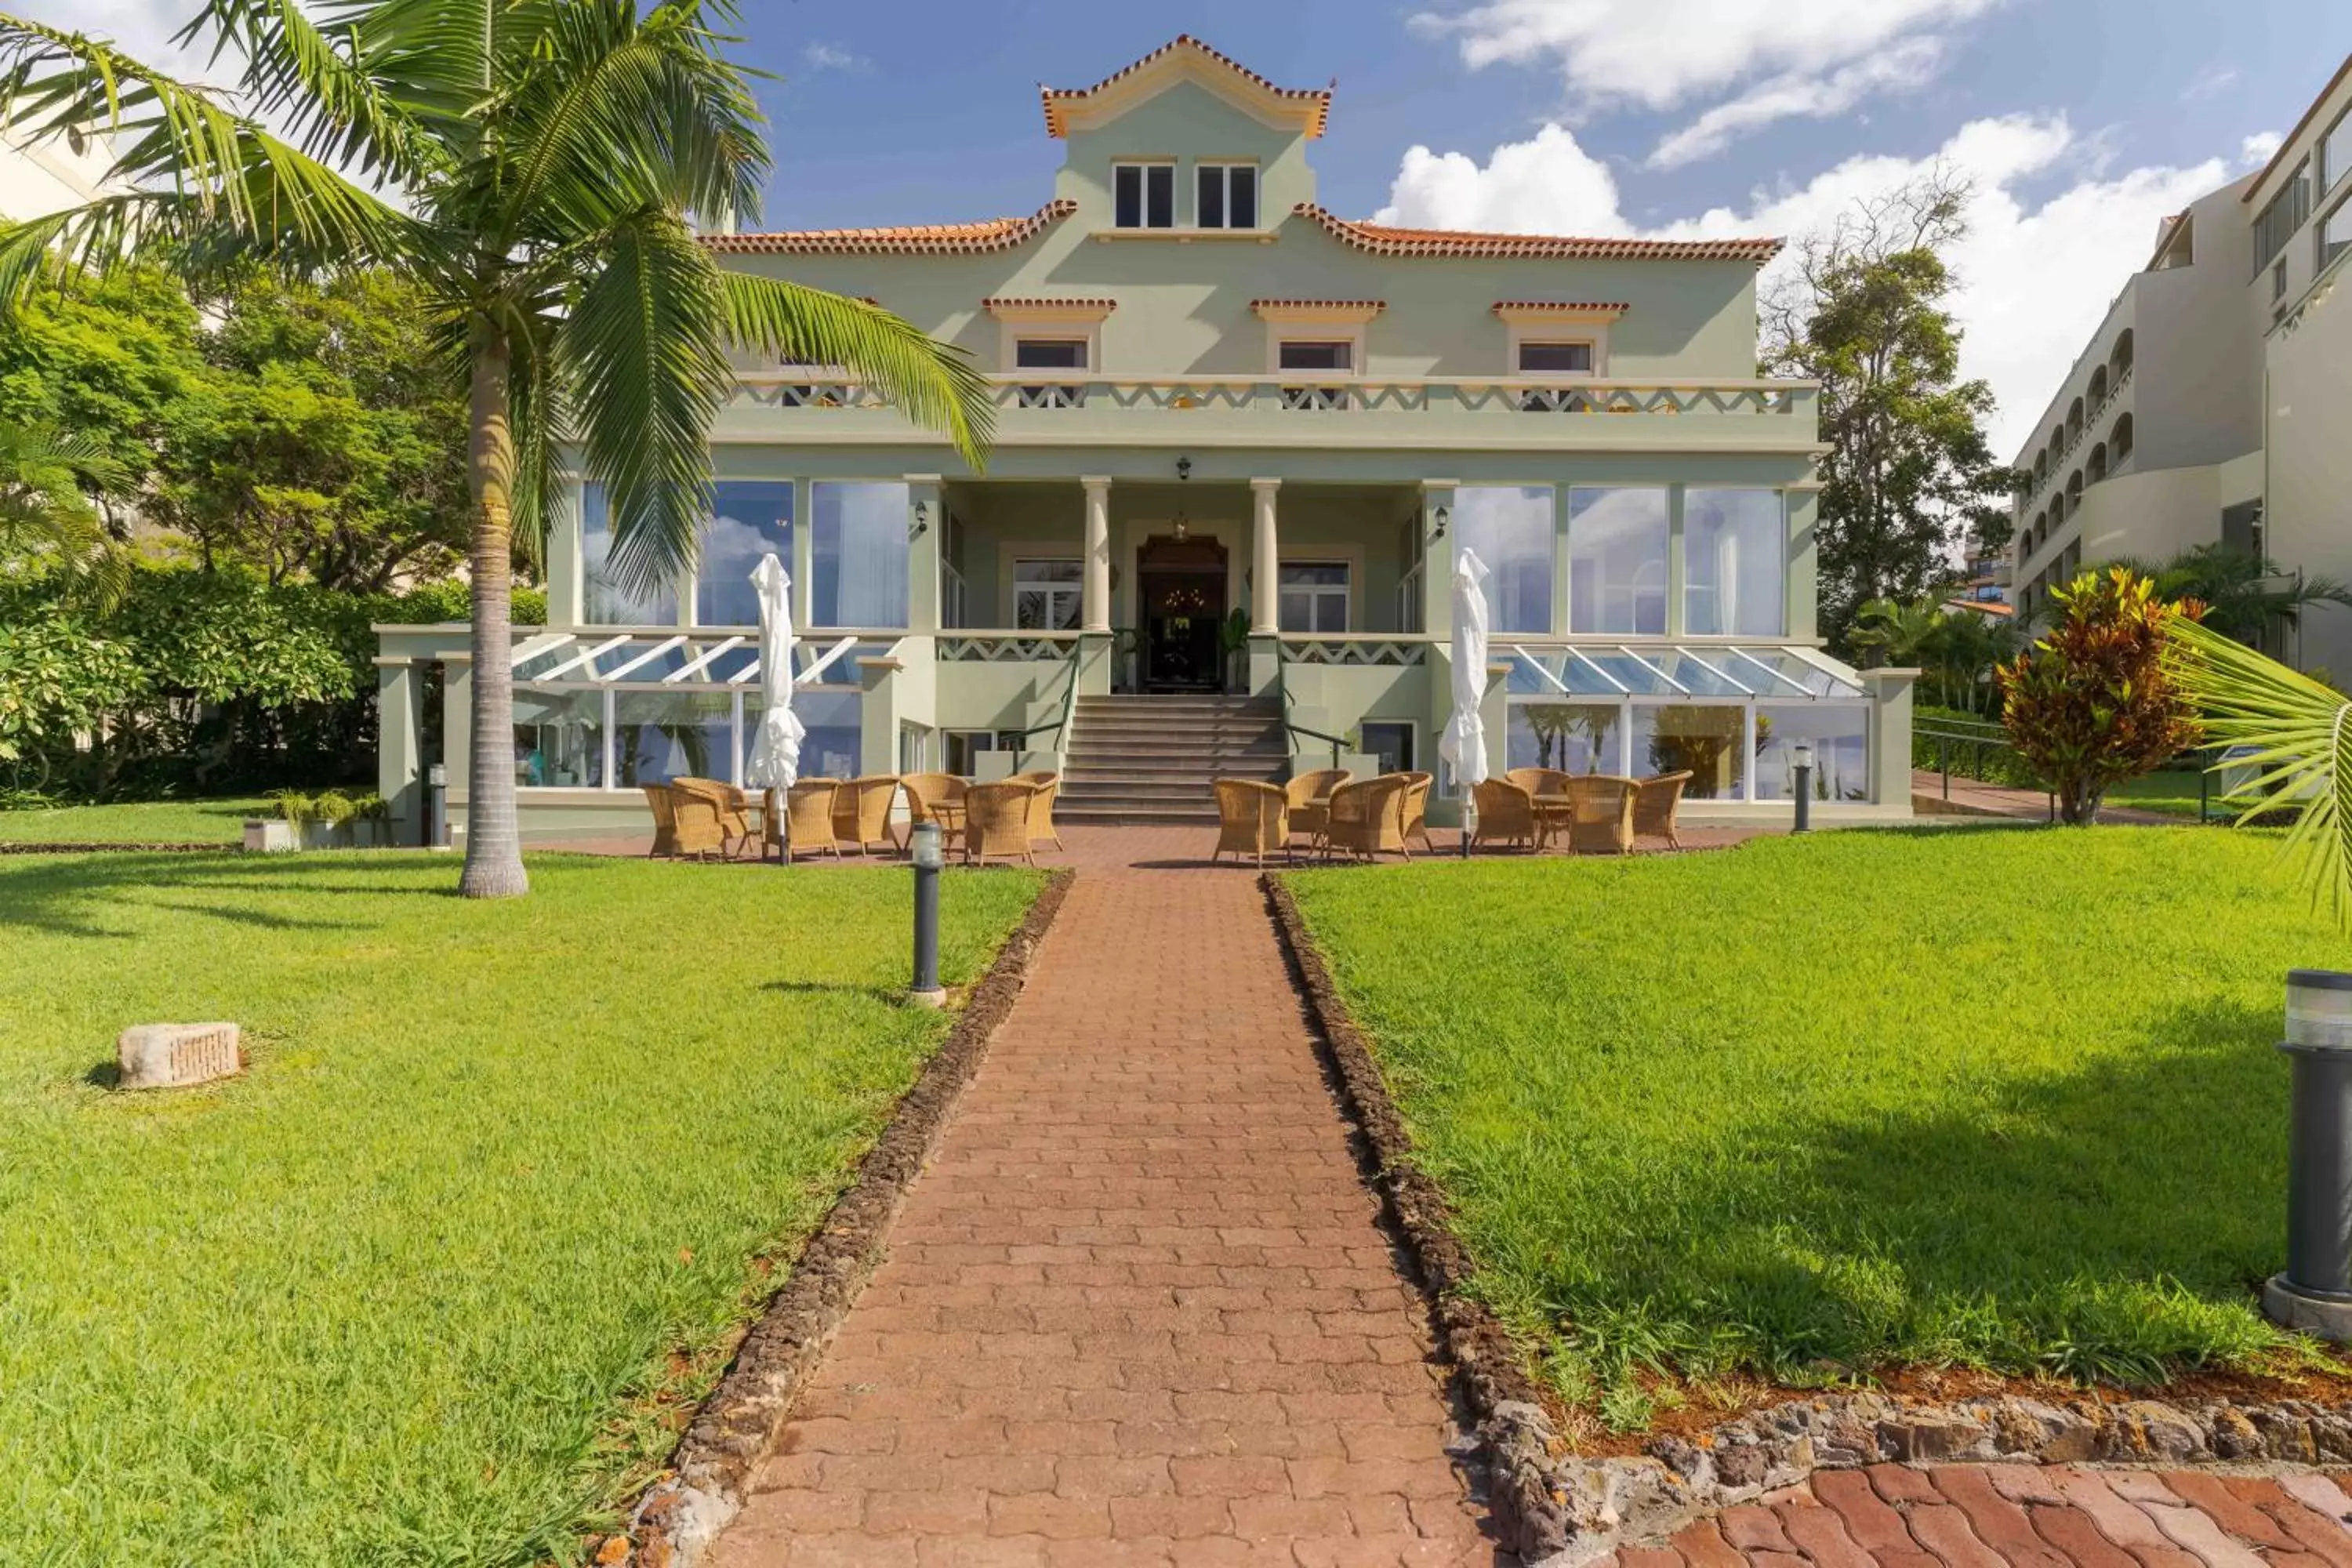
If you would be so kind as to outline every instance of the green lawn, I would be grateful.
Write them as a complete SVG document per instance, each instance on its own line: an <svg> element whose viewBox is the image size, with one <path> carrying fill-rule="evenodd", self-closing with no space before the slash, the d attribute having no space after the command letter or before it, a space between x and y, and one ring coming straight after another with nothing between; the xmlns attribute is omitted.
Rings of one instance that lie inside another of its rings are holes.
<svg viewBox="0 0 2352 1568"><path fill-rule="evenodd" d="M243 823L249 817L276 815L273 804L253 796L0 810L0 843L241 843Z"/></svg>
<svg viewBox="0 0 2352 1568"><path fill-rule="evenodd" d="M449 857L315 855L263 858L128 855L0 860L0 1505L11 1563L516 1565L562 1560L668 1447L663 1413L706 1389L757 1288L779 1273L950 1021L891 999L906 980L909 886L902 871L726 868L534 857L532 896L512 904L460 901ZM102 1089L117 1029L136 1020L219 1018L246 1025L251 1071L206 1089L132 1097ZM945 878L943 967L950 984L973 981L1043 879L993 871Z"/></svg>
<svg viewBox="0 0 2352 1568"><path fill-rule="evenodd" d="M2276 834L2143 828L1850 831L1756 841L1730 852L1609 862L1557 858L1297 873L1291 885L1483 1269L1482 1290L1540 1354L1564 1396L1623 1427L1646 1419L1648 1372L1810 1381L1901 1363L1953 1363L2145 1381L2188 1363L2269 1364L2282 1342L2256 1313L2251 1289L2282 1264L2286 1067L2278 1052L2284 969L2348 964L2347 944L2275 876Z"/></svg>
<svg viewBox="0 0 2352 1568"><path fill-rule="evenodd" d="M2194 770L2157 772L2111 787L2105 798L2105 804L2197 819L2199 814L2200 773ZM2211 815L2215 821L2226 820L2235 813L2220 799L2220 780L2211 782Z"/></svg>

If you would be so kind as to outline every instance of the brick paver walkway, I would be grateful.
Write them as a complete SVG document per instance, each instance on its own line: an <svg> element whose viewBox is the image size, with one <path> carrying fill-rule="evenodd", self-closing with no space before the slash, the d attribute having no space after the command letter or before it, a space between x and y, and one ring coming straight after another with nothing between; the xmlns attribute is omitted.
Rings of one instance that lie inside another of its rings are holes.
<svg viewBox="0 0 2352 1568"><path fill-rule="evenodd" d="M1359 1173L1251 873L1180 868L1206 848L1198 829L1069 834L1081 873L1018 1002L892 1234L889 1255L856 1306L714 1560L724 1568L831 1563L1087 1563L1461 1564L1494 1560L1444 1447L1454 1432L1422 1301L1399 1273Z"/></svg>
<svg viewBox="0 0 2352 1568"><path fill-rule="evenodd" d="M2091 1470L2018 1465L1958 1466L1921 1469L1883 1464L1864 1471L1819 1471L1810 1482L1688 1527L1675 1536L1669 1549L1624 1549L1607 1561L1614 1568L1863 1568L1873 1563L1911 1568L1992 1568L2000 1563L2057 1568L2352 1568L2352 1500L2326 1476L2305 1473L2268 1477L2200 1471Z"/></svg>

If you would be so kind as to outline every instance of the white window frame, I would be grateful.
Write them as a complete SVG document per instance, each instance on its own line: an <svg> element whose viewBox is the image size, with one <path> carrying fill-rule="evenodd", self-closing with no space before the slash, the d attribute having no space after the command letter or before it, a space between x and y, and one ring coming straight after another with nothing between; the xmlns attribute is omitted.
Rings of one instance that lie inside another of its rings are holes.
<svg viewBox="0 0 2352 1568"><path fill-rule="evenodd" d="M2329 226L2339 217L2352 217L2352 188L2347 188L2343 195L2326 210L2318 215L2314 223L2314 242L2315 279L2332 263L2327 252L2326 232ZM2352 118L2352 110L2347 110L2347 118Z"/></svg>
<svg viewBox="0 0 2352 1568"><path fill-rule="evenodd" d="M999 367L1002 374L1079 375L1098 374L1103 362L1101 336L1103 322L1116 306L1109 300L990 300L984 308L999 321ZM1083 372L1022 372L1017 364L1018 346L1022 340L1084 341L1087 365Z"/></svg>
<svg viewBox="0 0 2352 1568"><path fill-rule="evenodd" d="M1512 350L1512 374L1516 376L1591 380L1597 376L1601 357L1599 342L1590 334L1539 335L1532 332L1514 338ZM1529 368L1524 364L1525 351L1531 347L1581 347L1587 350L1588 367L1582 370L1566 369L1547 370Z"/></svg>
<svg viewBox="0 0 2352 1568"><path fill-rule="evenodd" d="M1213 231L1255 232L1265 227L1264 182L1261 169L1254 160L1203 158L1195 161L1192 194L1194 227ZM1236 170L1246 170L1252 174L1253 198L1253 222L1245 225L1232 221L1232 173ZM1221 221L1212 224L1206 221L1201 208L1200 196L1202 179L1213 173L1221 186L1223 215Z"/></svg>
<svg viewBox="0 0 2352 1568"><path fill-rule="evenodd" d="M1020 556L1013 563L1013 602L1012 628L1047 632L1076 628L1083 621L1083 560L1076 555ZM1022 628L1019 613L1019 599L1025 591L1045 595L1045 613L1037 627ZM1024 580L1024 568L1067 565L1078 568L1078 577L1068 581L1039 579ZM1058 626L1054 612L1057 602L1066 596L1073 607L1069 628Z"/></svg>
<svg viewBox="0 0 2352 1568"><path fill-rule="evenodd" d="M1277 621L1279 626L1282 596L1290 593L1305 593L1319 603L1310 613L1309 620L1321 620L1320 601L1335 598L1339 602L1341 625L1337 630L1281 628L1282 636L1307 637L1345 636L1356 629L1354 594L1357 574L1352 562L1341 556L1319 556L1281 559L1278 563L1276 585ZM1339 584L1309 584L1294 585L1283 582L1282 571L1294 567L1335 567L1344 574Z"/></svg>
<svg viewBox="0 0 2352 1568"><path fill-rule="evenodd" d="M1607 375L1609 367L1611 324L1619 314L1613 307L1545 304L1538 302L1503 302L1493 308L1507 327L1506 374L1511 378L1552 381L1592 381ZM1583 342L1591 346L1592 364L1589 372L1534 372L1519 370L1521 343L1557 343Z"/></svg>
<svg viewBox="0 0 2352 1568"><path fill-rule="evenodd" d="M1179 166L1174 159L1129 159L1114 161L1111 167L1111 228L1126 232L1170 231L1175 229L1180 194L1174 185ZM1118 188L1123 170L1138 170L1139 222L1131 226L1118 222ZM1165 171L1169 183L1168 221L1162 225L1150 222L1150 187L1153 170Z"/></svg>
<svg viewBox="0 0 2352 1568"><path fill-rule="evenodd" d="M1087 332L1048 333L1044 331L1023 331L1014 337L1009 369L1017 374L1038 373L1042 374L1089 374L1094 369L1092 334ZM1020 351L1024 345L1031 344L1074 344L1078 350L1079 363L1068 366L1047 366L1024 365L1020 363Z"/></svg>
<svg viewBox="0 0 2352 1568"><path fill-rule="evenodd" d="M1366 372L1369 324L1385 307L1380 301L1258 301L1253 307L1266 326L1265 363L1267 375L1280 377L1309 377L1320 382L1360 378ZM1281 368L1281 349L1286 342L1348 342L1351 367L1343 371L1290 371Z"/></svg>

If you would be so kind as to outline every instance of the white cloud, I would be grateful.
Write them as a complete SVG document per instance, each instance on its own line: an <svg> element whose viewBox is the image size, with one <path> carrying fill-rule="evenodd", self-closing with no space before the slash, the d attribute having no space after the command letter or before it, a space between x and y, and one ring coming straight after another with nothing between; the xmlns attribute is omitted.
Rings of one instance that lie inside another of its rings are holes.
<svg viewBox="0 0 2352 1568"><path fill-rule="evenodd" d="M2184 99L2193 100L2215 97L2235 85L2239 79L2239 73L2234 67L2216 64L2207 67L2191 79L2182 93Z"/></svg>
<svg viewBox="0 0 2352 1568"><path fill-rule="evenodd" d="M2242 162L2249 167L2258 167L2267 164L2284 144L2284 139L2281 133L2274 132L2263 132L2245 136L2241 142Z"/></svg>
<svg viewBox="0 0 2352 1568"><path fill-rule="evenodd" d="M1925 86L1940 70L1948 52L1944 40L1933 35L1903 40L1872 58L1822 75L1791 73L1771 78L1729 100L1708 109L1689 124L1663 138L1647 161L1651 167L1672 168L1713 156L1747 133L1779 120L1794 117L1824 118L1846 112L1869 96Z"/></svg>
<svg viewBox="0 0 2352 1568"><path fill-rule="evenodd" d="M1405 154L1379 221L1443 227L1685 238L1773 234L1793 238L1823 231L1860 203L1945 165L1968 176L1975 185L1970 233L1949 258L1960 282L1952 308L1964 331L1963 372L1990 382L2000 402L1990 432L1996 451L2006 458L2025 443L2044 405L2125 279L2147 261L2159 222L2231 177L2226 161L2217 158L2187 168L2148 167L2113 174L2089 165L2098 151L2061 116L2017 115L1969 121L1927 158L1857 154L1797 186L1755 193L1744 207L1717 207L1660 226L1636 225L1626 216L1614 176L1565 129L1548 124L1530 141L1497 147L1484 165L1465 155L1414 147ZM2019 187L2073 174L2074 182L2047 198L2029 202Z"/></svg>
<svg viewBox="0 0 2352 1568"><path fill-rule="evenodd" d="M847 71L860 68L864 63L862 59L845 47L819 41L812 41L803 48L803 58L812 68L819 70L837 70Z"/></svg>
<svg viewBox="0 0 2352 1568"><path fill-rule="evenodd" d="M1426 32L1456 37L1463 61L1474 68L1498 62L1552 65L1559 71L1572 114L1628 105L1659 111L1733 93L1662 143L1654 160L1668 167L1717 152L1736 137L1783 118L1841 113L1871 94L1914 88L1931 77L1948 57L1948 30L1993 8L2003 0L1481 0L1465 12L1417 15L1414 24Z"/></svg>

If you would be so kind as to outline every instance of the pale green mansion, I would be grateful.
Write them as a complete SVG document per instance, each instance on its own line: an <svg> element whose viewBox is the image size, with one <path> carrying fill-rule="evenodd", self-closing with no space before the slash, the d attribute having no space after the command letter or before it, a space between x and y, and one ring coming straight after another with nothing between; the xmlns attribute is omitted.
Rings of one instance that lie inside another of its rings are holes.
<svg viewBox="0 0 2352 1568"><path fill-rule="evenodd" d="M623 595L604 571L610 534L598 488L584 485L549 544L549 626L518 630L514 759L527 837L639 830L648 820L638 786L680 773L736 777L758 710L751 568L767 551L789 563L803 639L803 773L1064 771L1063 817L1179 817L1209 813L1212 773L1280 776L1290 764L1430 769L1441 818L1459 797L1435 748L1449 710L1452 562L1467 544L1489 565L1493 633L1485 712L1493 769L1533 763L1622 774L1691 769L1685 819L1786 816L1797 741L1812 742L1818 820L1908 816L1910 672L1854 672L1822 653L1815 627L1816 387L1757 378L1757 277L1778 240L1642 241L1415 230L1342 219L1318 205L1310 153L1331 109L1329 91L1282 88L1182 37L1089 89L1043 92L1045 130L1067 146L1051 196L1030 215L969 223L708 237L727 262L875 300L971 354L991 374L998 434L983 476L835 367L748 363L713 434L717 504L697 569L652 599ZM437 663L452 816L462 834L467 679L463 626L382 628L383 793L417 821L425 670Z"/></svg>

